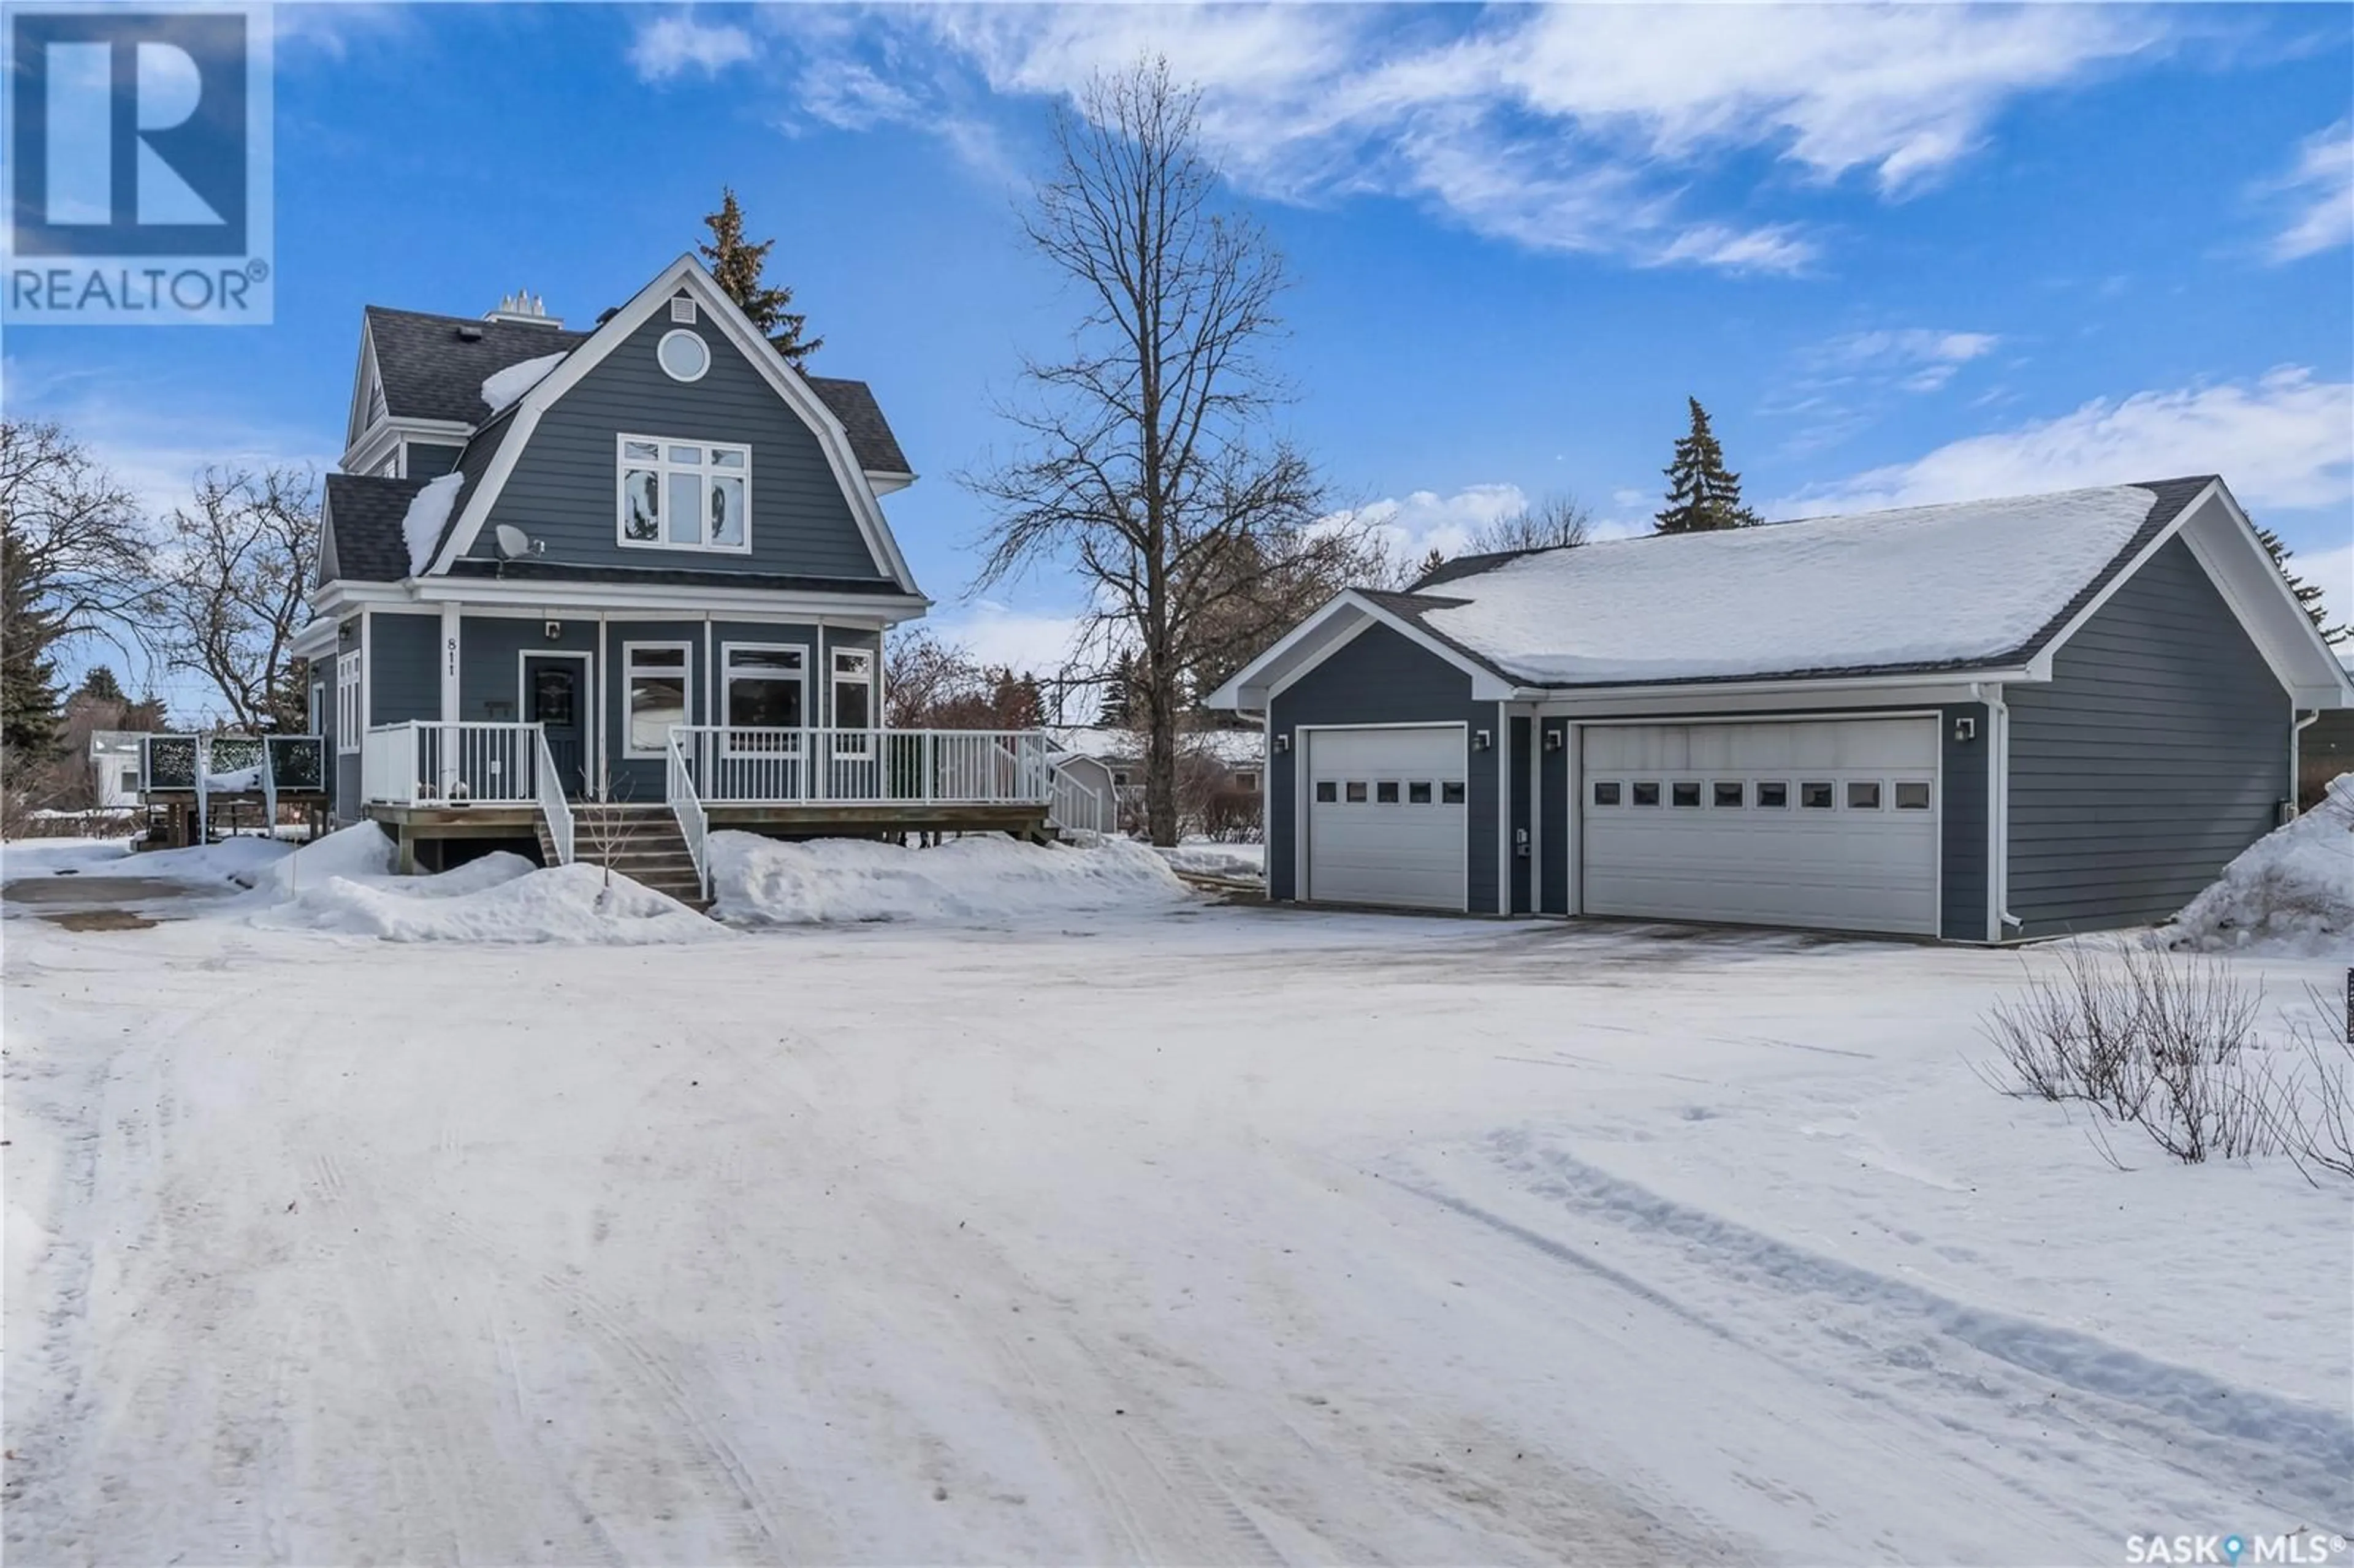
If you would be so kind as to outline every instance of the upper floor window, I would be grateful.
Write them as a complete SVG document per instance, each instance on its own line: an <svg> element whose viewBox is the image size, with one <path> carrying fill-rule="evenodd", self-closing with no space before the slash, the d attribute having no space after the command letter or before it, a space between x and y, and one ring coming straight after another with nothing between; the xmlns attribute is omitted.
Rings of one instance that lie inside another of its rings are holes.
<svg viewBox="0 0 2354 1568"><path fill-rule="evenodd" d="M693 382L700 379L710 368L711 357L708 346L698 334L684 328L675 328L663 334L657 346L657 360L667 375L681 382Z"/></svg>
<svg viewBox="0 0 2354 1568"><path fill-rule="evenodd" d="M741 553L748 550L749 449L746 446L695 442L624 434L619 438L618 538L624 546L693 549Z"/></svg>

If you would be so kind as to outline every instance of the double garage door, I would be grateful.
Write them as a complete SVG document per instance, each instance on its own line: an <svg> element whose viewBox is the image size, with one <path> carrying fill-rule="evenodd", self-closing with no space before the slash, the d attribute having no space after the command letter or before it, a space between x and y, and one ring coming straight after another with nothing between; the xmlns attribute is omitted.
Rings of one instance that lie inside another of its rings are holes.
<svg viewBox="0 0 2354 1568"><path fill-rule="evenodd" d="M1938 934L1939 723L1925 718L1585 726L1579 756L1579 905L1584 913L1929 935ZM1303 898L1447 910L1465 909L1468 849L1467 736L1461 726L1303 730L1306 843Z"/></svg>
<svg viewBox="0 0 2354 1568"><path fill-rule="evenodd" d="M1585 728L1581 759L1582 906L1586 913L1936 935L1940 800L1938 721L1906 719L1600 726Z"/></svg>

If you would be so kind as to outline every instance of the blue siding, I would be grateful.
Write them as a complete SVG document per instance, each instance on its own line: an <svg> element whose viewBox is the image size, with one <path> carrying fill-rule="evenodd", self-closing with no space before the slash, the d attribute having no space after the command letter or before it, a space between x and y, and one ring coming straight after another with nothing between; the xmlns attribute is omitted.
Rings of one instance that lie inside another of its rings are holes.
<svg viewBox="0 0 2354 1568"><path fill-rule="evenodd" d="M756 572L873 580L885 576L866 544L815 434L707 318L695 327L712 350L710 371L692 384L673 381L656 364L656 344L673 327L665 310L659 312L546 411L501 492L471 555L492 558L495 526L511 523L544 544L547 561L613 567ZM618 436L621 433L747 444L751 449L750 552L740 555L676 548L622 547L617 541Z"/></svg>
<svg viewBox="0 0 2354 1568"><path fill-rule="evenodd" d="M1384 625L1374 625L1352 639L1274 699L1269 713L1275 736L1288 736L1299 725L1357 725L1457 722L1492 732L1497 727L1497 704L1471 701L1469 675ZM1466 762L1470 834L1468 893L1473 912L1497 913L1498 749L1468 752ZM1267 758L1267 863L1270 897L1280 900L1296 898L1295 764L1297 742Z"/></svg>
<svg viewBox="0 0 2354 1568"><path fill-rule="evenodd" d="M1942 709L1941 775L1944 793L1941 853L1941 937L1951 941L1985 941L1988 936L1988 865L1989 850L1988 792L1991 778L1992 741L1986 705L1957 705ZM1969 720L1973 736L1966 742L1956 732L1963 719Z"/></svg>
<svg viewBox="0 0 2354 1568"><path fill-rule="evenodd" d="M1510 810L1514 846L1511 857L1511 914L1529 913L1534 910L1532 879L1535 867L1533 857L1534 802L1532 797L1532 720L1527 717L1512 717L1507 726L1508 747L1505 764L1511 785ZM1521 854L1519 845L1531 844L1531 854Z"/></svg>
<svg viewBox="0 0 2354 1568"><path fill-rule="evenodd" d="M2187 546L2179 538L2162 548L2055 656L2052 683L2006 688L2010 715L2009 910L2023 923L2011 936L2035 937L2150 922L2176 912L2213 879L2227 862L2274 826L2277 803L2289 796L2290 699Z"/></svg>
<svg viewBox="0 0 2354 1568"><path fill-rule="evenodd" d="M440 626L438 614L375 613L370 616L369 643L370 724L377 726L418 720L440 720L440 692L437 653Z"/></svg>
<svg viewBox="0 0 2354 1568"><path fill-rule="evenodd" d="M1566 720L1546 719L1540 727L1544 736L1563 736L1563 743L1539 755L1542 782L1540 800L1540 913L1564 915L1568 908L1568 871L1572 835L1572 821L1568 799L1570 754L1565 743Z"/></svg>
<svg viewBox="0 0 2354 1568"><path fill-rule="evenodd" d="M405 456L405 476L413 479L431 479L446 474L455 468L463 447L460 445L423 442L408 442Z"/></svg>

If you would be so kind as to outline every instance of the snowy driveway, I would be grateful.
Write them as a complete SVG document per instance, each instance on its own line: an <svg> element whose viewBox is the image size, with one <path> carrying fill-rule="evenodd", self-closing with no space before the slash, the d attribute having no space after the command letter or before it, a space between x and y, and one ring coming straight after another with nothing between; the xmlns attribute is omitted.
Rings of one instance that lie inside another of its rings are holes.
<svg viewBox="0 0 2354 1568"><path fill-rule="evenodd" d="M677 948L405 947L184 919L128 932L7 921L7 1539L19 1562L2123 1562L2129 1532L2348 1526L2349 1202L2278 1168L2166 1169L2121 1139L2119 1173L2057 1112L1998 1097L1973 1076L1976 1015L2021 960L1967 950L1211 909L1023 932L888 927L771 933ZM2284 1001L2326 965L2279 963L2267 978Z"/></svg>

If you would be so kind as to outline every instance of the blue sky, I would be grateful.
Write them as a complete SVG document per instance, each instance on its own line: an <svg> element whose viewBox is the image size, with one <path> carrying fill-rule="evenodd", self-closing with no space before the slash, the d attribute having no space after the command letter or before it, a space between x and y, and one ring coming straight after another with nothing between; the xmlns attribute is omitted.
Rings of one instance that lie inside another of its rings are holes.
<svg viewBox="0 0 2354 1568"><path fill-rule="evenodd" d="M1570 492L1623 527L1647 520L1688 393L1707 404L1751 500L1777 516L2219 470L2348 609L2354 567L2354 14L2342 7L1513 8L280 6L277 323L266 329L17 329L4 348L7 411L60 418L148 494L167 500L207 459L334 461L365 302L476 313L522 286L583 324L694 242L726 182L826 344L811 368L873 382L924 481L886 503L904 547L948 626L988 655L1050 665L1066 636L1076 588L1048 576L967 599L981 509L953 478L1006 440L991 399L1013 391L1020 352L1054 350L1073 305L1019 241L1013 213L1039 170L1048 109L1094 71L1157 48L1203 90L1209 145L1297 272L1283 359L1299 397L1284 419L1324 467L1338 503L1372 507L1411 549L1549 492Z"/></svg>

